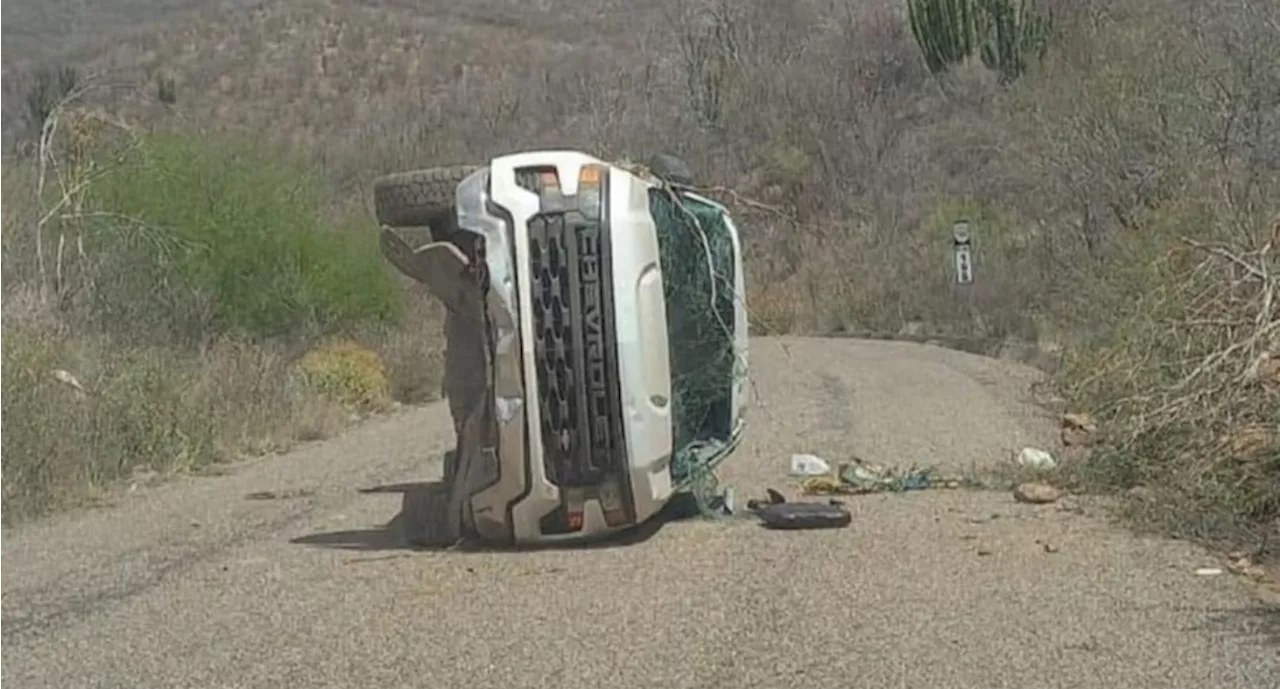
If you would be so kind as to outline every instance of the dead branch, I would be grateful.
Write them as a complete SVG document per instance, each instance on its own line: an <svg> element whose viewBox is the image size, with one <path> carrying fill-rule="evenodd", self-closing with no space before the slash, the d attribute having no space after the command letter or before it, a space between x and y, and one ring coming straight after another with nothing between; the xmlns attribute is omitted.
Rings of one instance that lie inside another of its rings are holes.
<svg viewBox="0 0 1280 689"><path fill-rule="evenodd" d="M790 222L799 224L794 215L779 206L764 203L744 196L734 189L724 186L694 188L697 193L708 196L728 197L735 204L772 214Z"/></svg>
<svg viewBox="0 0 1280 689"><path fill-rule="evenodd" d="M96 75L91 74L56 103L41 125L38 150L38 171L36 187L37 206L42 209L34 228L40 304L48 306L50 282L45 246L46 227L51 220L75 217L80 213L85 191L109 169L95 169L92 161L66 169L55 149L63 118L73 104L81 102L92 92L112 87L96 82ZM65 231L59 234L55 259L53 285L60 295L64 288L64 264L67 237ZM129 136L131 146L137 143L135 132L128 124L119 119L102 112L85 112L79 116L107 124ZM51 182L57 186L58 199L49 207L46 203L46 192ZM78 259L86 258L82 233L77 231L75 242Z"/></svg>
<svg viewBox="0 0 1280 689"><path fill-rule="evenodd" d="M1208 245L1182 236L1181 241L1192 247L1226 259L1244 270L1250 275L1264 281L1269 278L1264 267L1260 267L1249 263L1240 255L1223 246L1217 245ZM1270 246L1270 241L1264 248L1255 253L1264 253Z"/></svg>
<svg viewBox="0 0 1280 689"><path fill-rule="evenodd" d="M1099 360L1085 386L1110 388L1109 402L1099 411L1113 416L1118 422L1115 438L1122 448L1150 440L1174 429L1196 429L1191 446L1179 451L1210 451L1208 444L1221 434L1207 431L1229 429L1273 413L1274 403L1258 371L1275 355L1280 339L1280 317L1276 295L1280 288L1280 274L1273 252L1280 241L1280 231L1272 230L1260 247L1256 242L1205 242L1181 236L1178 242L1198 256L1192 261L1172 260L1167 267L1177 270L1177 278L1141 300L1141 307L1135 311L1132 334L1138 338L1122 342Z"/></svg>

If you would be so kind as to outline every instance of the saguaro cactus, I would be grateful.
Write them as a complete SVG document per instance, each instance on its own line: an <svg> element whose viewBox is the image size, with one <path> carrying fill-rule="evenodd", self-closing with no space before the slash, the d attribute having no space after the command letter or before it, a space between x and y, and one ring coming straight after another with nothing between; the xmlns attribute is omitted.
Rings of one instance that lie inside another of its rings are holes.
<svg viewBox="0 0 1280 689"><path fill-rule="evenodd" d="M940 73L952 66L962 62L973 54L978 34L978 24L973 0L908 0L908 17L913 34L930 70L935 73Z"/></svg>
<svg viewBox="0 0 1280 689"><path fill-rule="evenodd" d="M913 34L929 69L937 75L978 53L985 67L999 72L1002 84L1012 81L1024 73L1030 56L1043 57L1051 28L1050 19L1036 13L1029 0L907 0L908 17Z"/></svg>
<svg viewBox="0 0 1280 689"><path fill-rule="evenodd" d="M1009 0L981 0L987 20L987 32L981 48L981 59L986 67L998 72L1002 83L1008 83L1020 77L1026 70L1028 57L1042 58L1046 49L1051 26L1049 18L1036 14L1027 0L1023 0L1016 6Z"/></svg>

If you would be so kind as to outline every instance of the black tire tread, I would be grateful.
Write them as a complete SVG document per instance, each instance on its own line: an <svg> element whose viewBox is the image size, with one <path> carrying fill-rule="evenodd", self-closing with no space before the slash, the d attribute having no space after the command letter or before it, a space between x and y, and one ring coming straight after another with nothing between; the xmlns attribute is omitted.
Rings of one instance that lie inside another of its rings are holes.
<svg viewBox="0 0 1280 689"><path fill-rule="evenodd" d="M428 227L433 229L452 213L457 185L479 167L474 165L457 165L453 166L429 168L389 174L375 180L373 187L376 216L379 224L395 228L408 227Z"/></svg>

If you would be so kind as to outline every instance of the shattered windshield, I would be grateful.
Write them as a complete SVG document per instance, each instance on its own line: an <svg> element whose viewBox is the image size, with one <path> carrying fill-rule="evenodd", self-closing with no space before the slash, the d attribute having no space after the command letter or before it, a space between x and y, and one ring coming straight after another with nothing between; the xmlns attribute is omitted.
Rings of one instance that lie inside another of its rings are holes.
<svg viewBox="0 0 1280 689"><path fill-rule="evenodd" d="M733 240L722 209L691 195L656 188L650 191L650 210L657 226L669 335L669 354L672 379L675 459L673 471L678 482L687 469L680 454L699 441L727 442L732 432L732 395L735 369L734 332L735 269Z"/></svg>

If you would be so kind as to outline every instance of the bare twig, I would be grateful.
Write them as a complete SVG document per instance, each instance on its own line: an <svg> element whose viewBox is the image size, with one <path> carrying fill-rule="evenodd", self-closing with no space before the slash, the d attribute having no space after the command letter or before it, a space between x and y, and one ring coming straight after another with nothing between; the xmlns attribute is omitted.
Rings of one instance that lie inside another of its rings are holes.
<svg viewBox="0 0 1280 689"><path fill-rule="evenodd" d="M709 196L729 197L736 204L775 215L790 222L797 223L795 216L779 206L768 204L745 197L735 190L724 186L695 188L695 192Z"/></svg>
<svg viewBox="0 0 1280 689"><path fill-rule="evenodd" d="M95 75L91 75L67 93L50 111L41 126L38 151L38 173L36 187L37 204L41 211L34 228L40 303L45 306L49 304L50 290L49 268L45 250L45 238L47 223L56 218L63 220L79 216L87 188L107 173L109 169L96 169L93 161L73 161L68 170L64 168L55 149L63 118L72 104L79 102L92 92L113 87L95 82ZM67 238L64 230L59 234L55 256L53 285L62 300L65 288L64 262L67 252ZM137 141L133 131L125 122L104 113L80 113L80 116L110 125L127 134L133 144ZM83 260L86 256L83 234L77 230L75 240L76 257ZM58 199L46 208L46 191L52 181L58 190Z"/></svg>
<svg viewBox="0 0 1280 689"><path fill-rule="evenodd" d="M1268 277L1265 270L1247 262L1239 255L1222 246L1211 246L1182 236L1181 241L1192 247L1199 249L1224 258L1246 271L1249 275L1265 281Z"/></svg>
<svg viewBox="0 0 1280 689"><path fill-rule="evenodd" d="M1181 243L1204 257L1183 270L1181 279L1150 296L1142 312L1161 313L1176 308L1181 314L1150 318L1137 331L1142 339L1123 343L1096 365L1095 378L1083 382L1086 386L1115 385L1115 390L1130 390L1129 394L1115 395L1102 411L1123 420L1123 426L1117 429L1121 442L1131 444L1173 428L1206 430L1237 425L1272 404L1255 384L1260 361L1268 360L1280 337L1280 316L1277 312L1276 292L1280 290L1280 278L1272 254L1278 237L1238 245L1181 238ZM1208 442L1213 433L1207 433L1192 442Z"/></svg>

